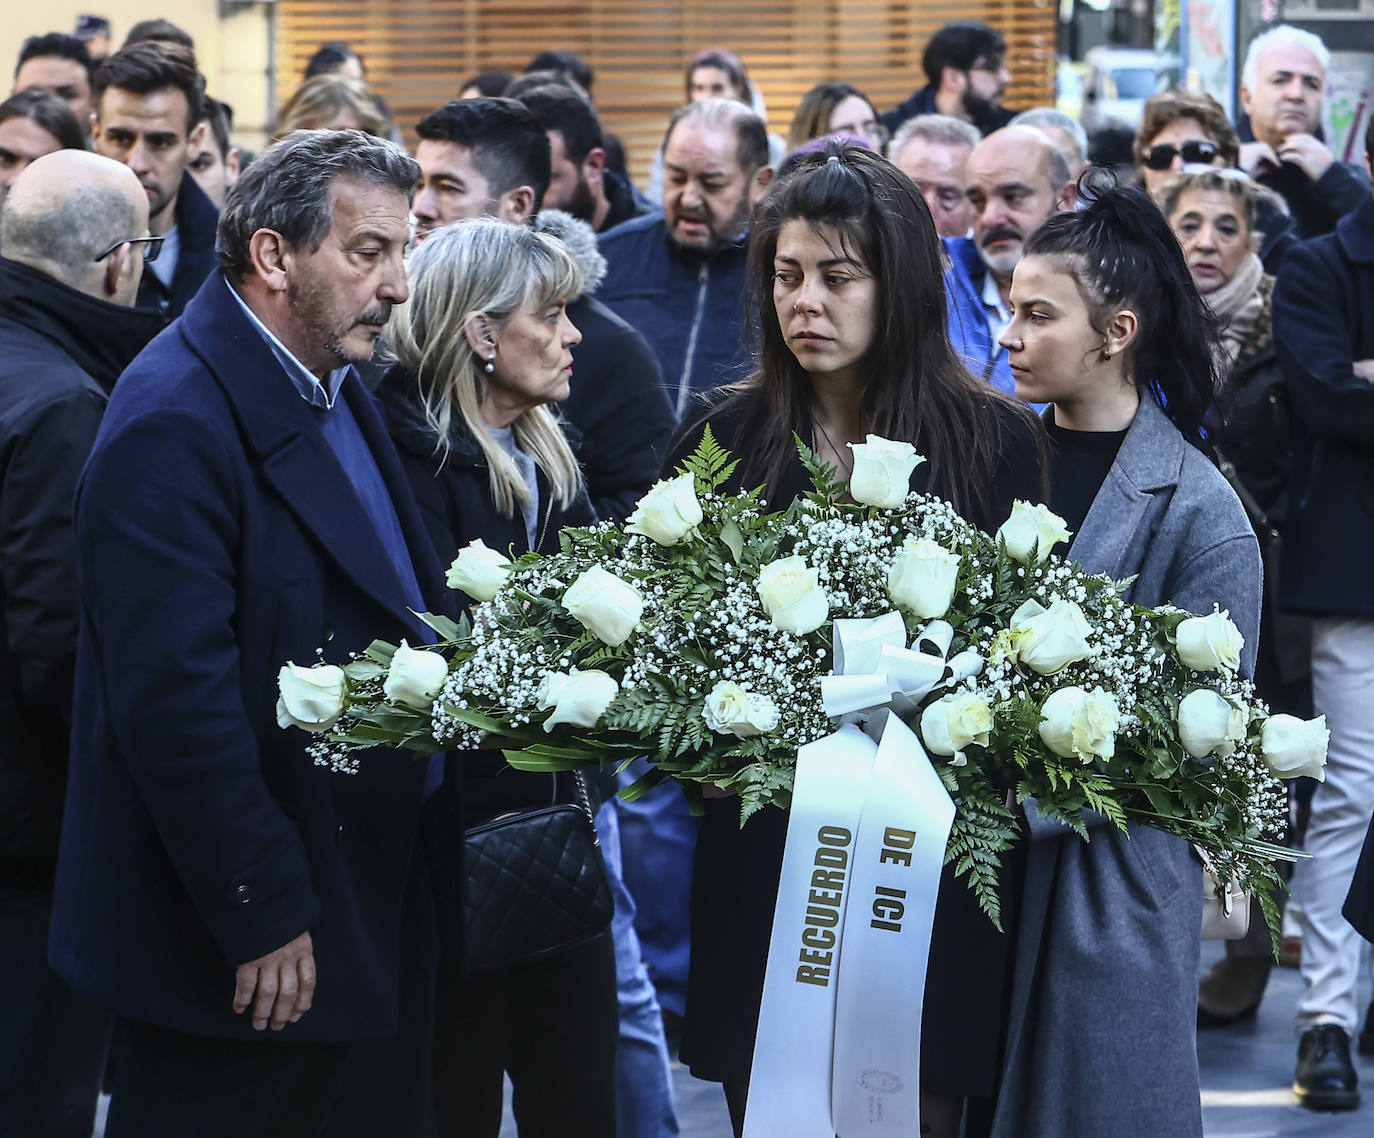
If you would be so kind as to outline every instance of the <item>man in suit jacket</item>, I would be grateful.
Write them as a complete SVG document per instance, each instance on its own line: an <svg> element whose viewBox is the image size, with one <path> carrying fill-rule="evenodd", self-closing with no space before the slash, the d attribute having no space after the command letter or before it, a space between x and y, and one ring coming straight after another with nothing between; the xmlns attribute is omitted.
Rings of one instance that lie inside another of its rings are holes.
<svg viewBox="0 0 1374 1138"><path fill-rule="evenodd" d="M230 196L219 232L221 270L120 378L77 493L76 524L81 613L70 773L49 958L77 992L111 1008L126 1024L107 1136L421 1135L429 1133L428 1029L434 905L416 835L449 801L436 791L442 769L383 751L364 757L358 775L337 774L313 761L307 734L278 727L276 671L284 661L344 663L373 639L424 636L409 610L434 609L444 594L440 570L392 446L353 365L368 358L393 305L408 298L402 259L417 165L391 143L352 131L299 132L261 154Z"/></svg>

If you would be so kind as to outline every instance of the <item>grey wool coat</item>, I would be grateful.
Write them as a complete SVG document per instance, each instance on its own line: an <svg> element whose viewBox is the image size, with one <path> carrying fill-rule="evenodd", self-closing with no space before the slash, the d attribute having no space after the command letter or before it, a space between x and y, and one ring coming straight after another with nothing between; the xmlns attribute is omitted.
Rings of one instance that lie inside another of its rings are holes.
<svg viewBox="0 0 1374 1138"><path fill-rule="evenodd" d="M1031 832L1003 1074L992 1138L1200 1138L1202 1130L1195 1037L1202 892L1202 871L1187 842L1146 826L1132 827L1129 838L1103 819L1087 843L1027 805ZM1235 492L1206 457L1187 443L1151 398L1145 394L1120 450L1068 554L1091 572L1136 579L1129 598L1149 607L1169 602L1197 613L1226 608L1245 638L1244 669L1252 672L1258 635L1262 571L1257 542Z"/></svg>

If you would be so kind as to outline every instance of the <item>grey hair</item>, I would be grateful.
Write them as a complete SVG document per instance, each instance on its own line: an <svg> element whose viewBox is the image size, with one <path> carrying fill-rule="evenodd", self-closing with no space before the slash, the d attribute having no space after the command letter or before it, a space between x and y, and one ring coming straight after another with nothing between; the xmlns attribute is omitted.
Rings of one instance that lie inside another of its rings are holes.
<svg viewBox="0 0 1374 1138"><path fill-rule="evenodd" d="M664 136L663 145L665 151L675 128L686 120L701 121L702 125L712 130L731 129L737 140L736 161L747 176L769 164L769 145L766 127L763 121L749 106L732 99L709 98L680 107L672 115Z"/></svg>
<svg viewBox="0 0 1374 1138"><path fill-rule="evenodd" d="M17 204L10 198L0 216L0 245L6 258L36 267L73 287L78 287L90 277L96 258L115 242L144 235L137 229L137 213L128 191L112 184L71 184L56 202L26 199Z"/></svg>
<svg viewBox="0 0 1374 1138"><path fill-rule="evenodd" d="M491 496L503 516L512 517L529 502L529 491L511 456L490 436L480 413L489 381L464 331L466 319L476 312L499 332L519 310L569 302L583 290L582 273L568 248L554 236L490 217L459 221L432 234L407 259L410 299L393 310L388 332L397 361L416 376L419 394L438 455L447 455L456 425L466 429L480 447L488 467ZM526 411L512 424L515 440L547 478L559 504L567 506L582 485L581 470L554 413L543 404Z"/></svg>
<svg viewBox="0 0 1374 1138"><path fill-rule="evenodd" d="M420 175L419 165L395 144L357 130L305 130L296 132L266 148L245 170L228 194L219 221L215 250L224 273L233 279L242 279L252 271L250 245L253 234L264 228L278 233L290 246L315 252L333 225L331 187L337 177L350 177L374 185L393 188L409 200Z"/></svg>
<svg viewBox="0 0 1374 1138"><path fill-rule="evenodd" d="M1075 150L1074 165L1081 168L1088 160L1089 143L1086 130L1077 119L1053 107L1036 107L1021 112L1011 119L1007 126L1021 125L1036 128L1048 127L1064 131L1073 139Z"/></svg>
<svg viewBox="0 0 1374 1138"><path fill-rule="evenodd" d="M906 120L899 127L891 139L888 150L889 157L895 160L905 146L914 138L919 138L931 143L952 146L963 146L971 150L981 141L982 135L974 126L961 120L941 114L922 114Z"/></svg>
<svg viewBox="0 0 1374 1138"><path fill-rule="evenodd" d="M1330 68L1330 51L1319 37L1312 33L1284 23L1272 28L1252 40L1247 51L1242 71L1241 85L1253 93L1259 78L1259 63L1263 54L1271 48L1289 45L1297 45L1305 48L1313 53L1325 74Z"/></svg>

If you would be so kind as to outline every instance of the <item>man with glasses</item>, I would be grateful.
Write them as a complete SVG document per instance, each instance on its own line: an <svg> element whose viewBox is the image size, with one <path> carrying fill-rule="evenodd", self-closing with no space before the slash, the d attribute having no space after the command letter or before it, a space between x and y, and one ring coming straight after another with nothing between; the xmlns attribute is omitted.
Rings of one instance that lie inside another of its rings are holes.
<svg viewBox="0 0 1374 1138"><path fill-rule="evenodd" d="M0 1131L71 1138L91 1134L108 1025L106 1014L78 1000L44 962L71 720L73 667L78 636L72 508L76 480L96 436L108 395L120 371L163 326L160 317L131 309L149 247L147 198L134 175L119 163L70 147L33 159L14 180L0 224L0 508L0 782L0 963L8 979L0 996ZM71 113L53 99L70 124Z"/></svg>
<svg viewBox="0 0 1374 1138"><path fill-rule="evenodd" d="M151 233L165 238L161 255L144 276L138 299L139 307L158 309L169 321L179 314L215 267L215 232L219 212L186 168L208 127L204 112L204 84L190 50L178 44L144 41L125 47L102 63L95 76L95 110L92 117L92 149L127 165L138 177L149 201Z"/></svg>
<svg viewBox="0 0 1374 1138"><path fill-rule="evenodd" d="M1005 63L1006 44L1000 33L984 24L954 23L945 26L931 38L923 56L923 67L928 83L895 109L881 116L883 127L894 133L903 122L918 115L937 113L971 123L985 136L1007 124L1015 113L1000 106L1002 98L1011 81L1011 74Z"/></svg>

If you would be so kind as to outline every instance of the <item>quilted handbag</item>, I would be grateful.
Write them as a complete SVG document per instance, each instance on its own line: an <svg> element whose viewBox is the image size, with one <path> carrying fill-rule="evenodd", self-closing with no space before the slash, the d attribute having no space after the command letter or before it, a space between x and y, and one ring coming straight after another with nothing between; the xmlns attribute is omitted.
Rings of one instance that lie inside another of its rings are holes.
<svg viewBox="0 0 1374 1138"><path fill-rule="evenodd" d="M579 803L554 805L499 817L466 831L466 925L467 965L471 971L492 970L537 962L592 939L606 930L613 916L614 903L582 775L574 773Z"/></svg>

